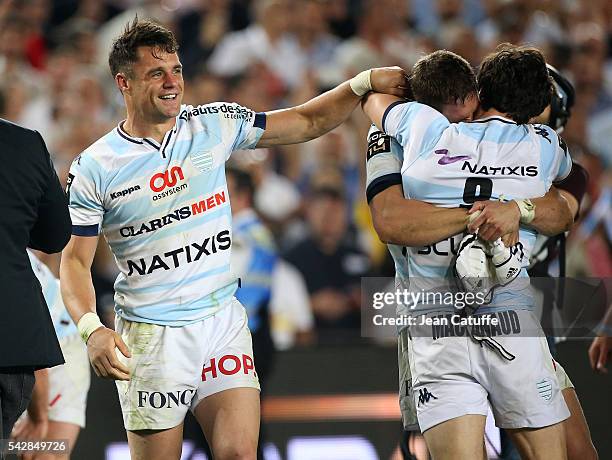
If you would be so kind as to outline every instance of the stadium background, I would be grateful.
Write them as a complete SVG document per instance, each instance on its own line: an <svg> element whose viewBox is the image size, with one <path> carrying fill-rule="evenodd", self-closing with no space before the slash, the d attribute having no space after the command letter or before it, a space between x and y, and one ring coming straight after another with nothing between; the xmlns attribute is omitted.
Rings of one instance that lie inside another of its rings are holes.
<svg viewBox="0 0 612 460"><path fill-rule="evenodd" d="M186 83L185 102L195 105L215 101L235 101L259 112L298 104L367 68L395 64L409 69L420 55L442 47L457 52L476 67L483 56L500 42L531 43L544 50L547 59L574 82L577 100L564 135L575 160L588 169L591 179L579 222L568 241L568 276L609 277L612 272L610 203L612 199L612 2L603 0L201 0L132 1L128 0L0 0L0 116L42 133L63 182L71 161L85 148L123 119L122 99L108 71L107 54L112 39L135 16L156 18L171 28L179 39ZM275 237L279 254L297 270L298 287L278 294L284 300L271 309L271 326L277 353L266 391L264 410L267 437L285 460L310 459L303 443L324 441L331 458L390 458L400 431L396 395L396 350L393 343L374 343L359 337L359 280L361 276L393 276L392 264L384 246L377 240L370 223L363 188L366 121L358 110L350 121L326 136L306 144L233 154L232 163L251 172L256 185L255 206ZM573 341L559 345L560 360L574 379L601 458L612 458L612 444L609 437L610 378L593 375L587 361L588 341ZM94 379L89 398L88 427L81 435L73 458L106 458L109 443L126 441L113 383ZM112 258L102 241L93 267L100 314L112 321L112 284L117 272ZM325 258L305 261L302 255L322 246L330 248ZM47 261L57 275L58 257L49 257ZM361 457L349 456L351 446L358 446ZM321 203L322 192L333 200Z"/></svg>

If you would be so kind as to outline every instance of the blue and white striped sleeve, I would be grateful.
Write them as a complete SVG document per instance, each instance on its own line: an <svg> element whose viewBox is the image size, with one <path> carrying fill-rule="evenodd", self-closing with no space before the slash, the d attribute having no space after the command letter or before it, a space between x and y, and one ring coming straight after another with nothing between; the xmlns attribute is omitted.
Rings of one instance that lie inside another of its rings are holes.
<svg viewBox="0 0 612 460"><path fill-rule="evenodd" d="M72 222L72 234L79 236L97 236L99 233L99 226L102 221L104 212L100 190L100 172L99 167L95 161L89 156L79 156L73 162L70 169L68 177L66 191L69 204L69 209Z"/></svg>
<svg viewBox="0 0 612 460"><path fill-rule="evenodd" d="M403 149L395 139L382 132L373 124L368 134L368 144L366 156L366 194L368 203L379 193L392 186L402 184L401 169L403 161Z"/></svg>
<svg viewBox="0 0 612 460"><path fill-rule="evenodd" d="M253 111L236 103L218 103L218 114L223 141L229 148L227 160L232 151L246 149L254 149L266 129L266 114Z"/></svg>
<svg viewBox="0 0 612 460"><path fill-rule="evenodd" d="M556 166L553 172L554 173L553 182L559 182L565 179L569 175L572 168L572 160L570 155L569 150L564 140L558 135L557 141L556 152L556 157L557 161Z"/></svg>
<svg viewBox="0 0 612 460"><path fill-rule="evenodd" d="M385 111L382 120L382 125L385 133L395 138L403 148L410 144L413 152L421 152L434 145L438 141L445 129L450 126L450 122L441 113L426 105L415 102L411 102L397 101L389 106Z"/></svg>

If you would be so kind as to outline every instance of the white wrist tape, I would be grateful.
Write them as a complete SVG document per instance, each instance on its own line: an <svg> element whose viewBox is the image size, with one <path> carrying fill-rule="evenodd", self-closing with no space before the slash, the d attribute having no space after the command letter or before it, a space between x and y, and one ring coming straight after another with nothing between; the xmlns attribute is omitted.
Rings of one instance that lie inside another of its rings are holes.
<svg viewBox="0 0 612 460"><path fill-rule="evenodd" d="M520 211L520 223L527 224L531 223L535 217L535 205L529 200L524 199L520 200L514 200L518 206Z"/></svg>
<svg viewBox="0 0 612 460"><path fill-rule="evenodd" d="M482 211L478 210L473 213L469 215L468 222L468 224L470 224L478 218Z"/></svg>
<svg viewBox="0 0 612 460"><path fill-rule="evenodd" d="M81 337L86 344L90 335L96 330L101 327L104 327L98 315L92 312L88 312L81 317L77 325L77 328Z"/></svg>
<svg viewBox="0 0 612 460"><path fill-rule="evenodd" d="M371 71L373 70L369 69L361 72L350 80L349 81L350 86L352 90L356 95L360 97L364 95L368 92L372 90L371 77Z"/></svg>

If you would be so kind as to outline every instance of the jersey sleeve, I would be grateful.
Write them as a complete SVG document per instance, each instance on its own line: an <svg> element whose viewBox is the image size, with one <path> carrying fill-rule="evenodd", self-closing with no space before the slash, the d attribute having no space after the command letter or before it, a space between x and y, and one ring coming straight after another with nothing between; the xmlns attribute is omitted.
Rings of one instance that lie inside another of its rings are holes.
<svg viewBox="0 0 612 460"><path fill-rule="evenodd" d="M540 169L543 180L546 184L547 189L551 184L559 182L567 178L571 171L572 167L572 162L570 154L566 144L562 138L550 126L537 124L533 128L537 141L540 146Z"/></svg>
<svg viewBox="0 0 612 460"><path fill-rule="evenodd" d="M422 152L428 148L433 147L437 142L446 128L450 127L450 122L438 111L426 105L415 102L398 101L388 106L382 118L382 126L385 133L395 138L403 148L410 144L414 152Z"/></svg>
<svg viewBox="0 0 612 460"><path fill-rule="evenodd" d="M553 183L562 181L568 177L571 171L572 167L572 160L570 155L569 150L564 140L557 134L557 140L556 153L555 157L556 161L555 167L553 169Z"/></svg>
<svg viewBox="0 0 612 460"><path fill-rule="evenodd" d="M266 129L266 114L253 111L236 103L216 103L210 105L210 110L217 115L223 143L227 146L227 154L225 159L228 160L232 152L236 150L247 149L253 149L256 145Z"/></svg>
<svg viewBox="0 0 612 460"><path fill-rule="evenodd" d="M99 227L103 218L104 210L101 191L101 173L98 165L90 156L78 156L72 163L68 176L66 191L69 203L69 209L72 222L72 234L79 236L95 236L99 234Z"/></svg>
<svg viewBox="0 0 612 460"><path fill-rule="evenodd" d="M403 149L395 139L382 132L373 124L368 134L368 142L366 156L366 194L368 203L379 193L392 186L402 184L401 169L403 161Z"/></svg>

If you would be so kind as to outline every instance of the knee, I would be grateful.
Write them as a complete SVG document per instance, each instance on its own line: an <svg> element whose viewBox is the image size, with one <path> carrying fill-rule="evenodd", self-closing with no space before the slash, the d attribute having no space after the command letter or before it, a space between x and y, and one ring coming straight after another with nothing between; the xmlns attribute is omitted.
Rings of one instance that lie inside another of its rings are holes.
<svg viewBox="0 0 612 460"><path fill-rule="evenodd" d="M217 446L214 450L214 458L220 460L256 460L257 456L257 449L256 442L253 443L241 440L235 443L227 444L221 446Z"/></svg>

